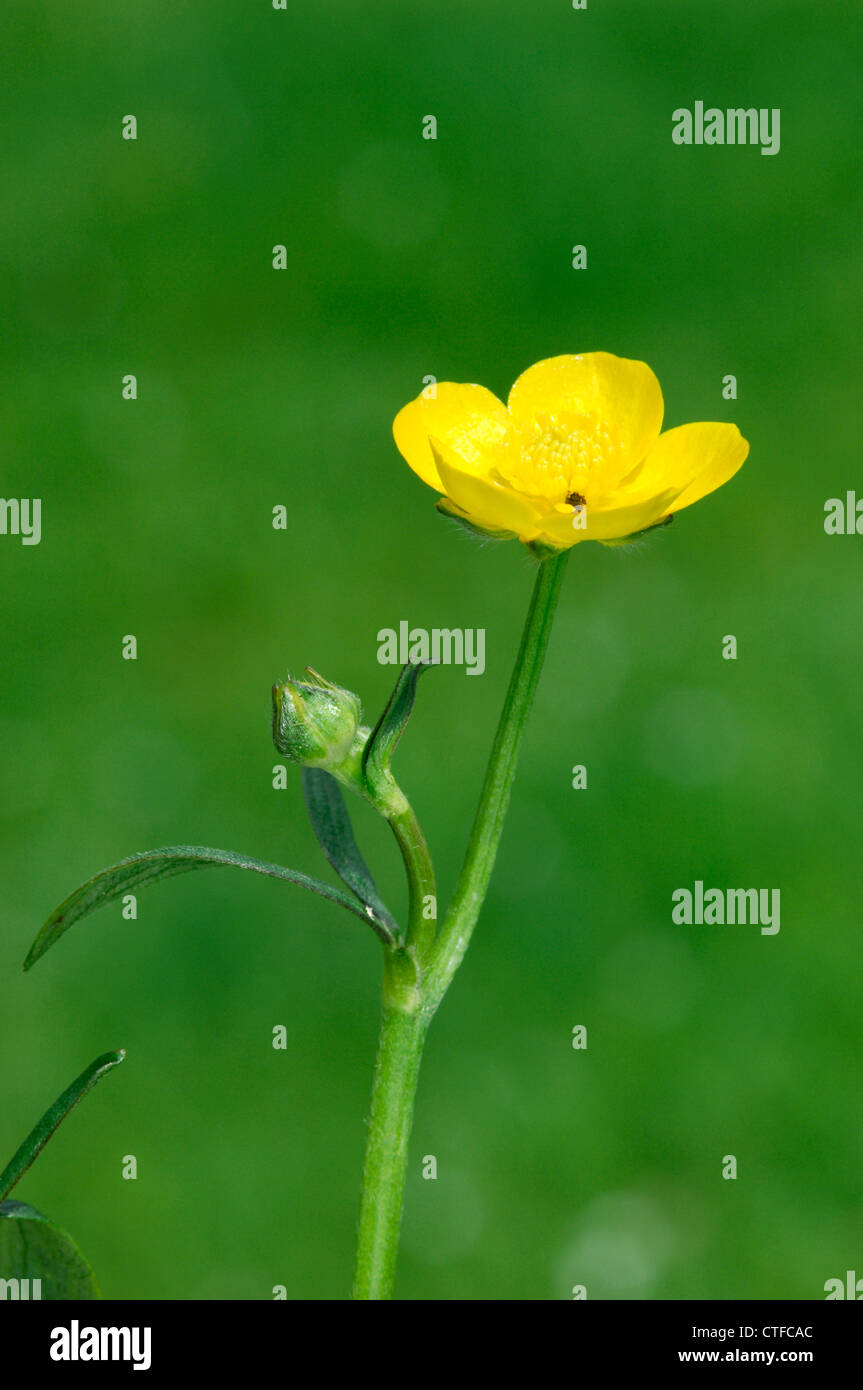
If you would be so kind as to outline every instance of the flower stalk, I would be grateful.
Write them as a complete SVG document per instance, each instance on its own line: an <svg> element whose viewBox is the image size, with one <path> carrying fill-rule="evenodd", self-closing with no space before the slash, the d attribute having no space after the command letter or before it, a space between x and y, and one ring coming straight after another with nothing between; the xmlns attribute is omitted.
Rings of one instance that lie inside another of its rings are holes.
<svg viewBox="0 0 863 1390"><path fill-rule="evenodd" d="M370 1301L389 1300L393 1295L411 1126L422 1051L429 1020L418 999L412 1012L404 1009L401 985L395 984L390 962L384 964L383 1004L378 1049L372 1093L359 1219L356 1267L353 1300Z"/></svg>
<svg viewBox="0 0 863 1390"><path fill-rule="evenodd" d="M434 961L429 973L428 988L435 1009L441 1001L466 951L486 896L503 828L522 738L541 674L569 550L541 562L524 630L499 722L463 866L450 907L435 946Z"/></svg>
<svg viewBox="0 0 863 1390"><path fill-rule="evenodd" d="M464 956L485 899L502 832L521 742L543 665L568 551L541 561L522 638L493 745L465 859L451 905L436 937L432 935L434 924L423 920L421 906L427 893L434 893L434 876L424 839L410 807L393 827L402 850L410 891L408 943L420 972L408 988L403 950L385 947L382 1016L371 1103L358 1228L357 1262L353 1293L354 1300L386 1300L393 1294L411 1127L422 1052L427 1029Z"/></svg>

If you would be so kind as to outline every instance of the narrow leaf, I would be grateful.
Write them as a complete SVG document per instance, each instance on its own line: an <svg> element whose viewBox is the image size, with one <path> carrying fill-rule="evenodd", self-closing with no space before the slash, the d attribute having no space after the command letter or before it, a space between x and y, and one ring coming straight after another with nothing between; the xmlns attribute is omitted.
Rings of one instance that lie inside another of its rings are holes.
<svg viewBox="0 0 863 1390"><path fill-rule="evenodd" d="M409 664L402 668L392 694L378 723L367 741L363 754L363 775L369 787L374 790L388 772L393 755L412 711L419 677L432 663Z"/></svg>
<svg viewBox="0 0 863 1390"><path fill-rule="evenodd" d="M391 941L397 940L401 933L398 924L381 899L370 871L356 843L346 803L338 782L328 773L322 769L302 767L303 792L311 824L329 862L345 884L388 930Z"/></svg>
<svg viewBox="0 0 863 1390"><path fill-rule="evenodd" d="M371 926L383 939L388 940L387 927L375 917L371 908L364 908L340 889L321 882L297 871L230 852L195 846L174 846L133 856L100 872L75 890L51 915L39 931L24 963L24 970L28 969L77 921L127 892L181 873L216 866L237 867L294 883L346 908Z"/></svg>
<svg viewBox="0 0 863 1390"><path fill-rule="evenodd" d="M0 1279L6 1280L5 1293L9 1297L9 1280L16 1280L14 1298L32 1300L99 1300L101 1296L93 1271L73 1240L33 1207L17 1201L0 1202Z"/></svg>
<svg viewBox="0 0 863 1390"><path fill-rule="evenodd" d="M123 1061L126 1054L122 1050L103 1054L90 1064L48 1109L21 1145L0 1176L0 1203L4 1200L15 1185L31 1165L41 1150L73 1107L105 1074Z"/></svg>

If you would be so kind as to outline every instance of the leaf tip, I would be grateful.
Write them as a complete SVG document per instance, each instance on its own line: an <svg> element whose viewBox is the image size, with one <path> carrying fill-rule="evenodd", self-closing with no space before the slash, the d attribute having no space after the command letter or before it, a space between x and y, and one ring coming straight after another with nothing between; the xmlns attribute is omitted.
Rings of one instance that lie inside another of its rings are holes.
<svg viewBox="0 0 863 1390"><path fill-rule="evenodd" d="M48 944L43 941L40 933L35 939L28 952L23 964L23 971L28 972L48 948Z"/></svg>

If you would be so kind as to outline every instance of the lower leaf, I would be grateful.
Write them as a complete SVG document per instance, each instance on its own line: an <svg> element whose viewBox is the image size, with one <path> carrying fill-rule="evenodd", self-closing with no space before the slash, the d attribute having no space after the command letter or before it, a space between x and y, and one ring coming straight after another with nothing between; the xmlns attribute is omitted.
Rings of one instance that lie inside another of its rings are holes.
<svg viewBox="0 0 863 1390"><path fill-rule="evenodd" d="M11 1200L0 1203L0 1285L4 1299L33 1300L99 1300L101 1296L92 1268L70 1236L35 1209L24 1203Z"/></svg>
<svg viewBox="0 0 863 1390"><path fill-rule="evenodd" d="M75 922L126 893L163 879L194 870L218 866L237 867L288 881L303 887L346 908L368 924L386 941L392 940L390 926L379 919L369 905L360 903L339 888L333 887L292 869L254 859L232 852L197 846L173 846L132 856L98 873L78 888L51 914L38 933L25 960L24 969L28 970Z"/></svg>

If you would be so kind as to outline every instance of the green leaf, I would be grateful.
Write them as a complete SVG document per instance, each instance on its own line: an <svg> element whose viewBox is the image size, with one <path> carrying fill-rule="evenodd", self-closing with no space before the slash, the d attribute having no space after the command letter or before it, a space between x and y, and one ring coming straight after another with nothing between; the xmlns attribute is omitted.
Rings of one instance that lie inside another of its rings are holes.
<svg viewBox="0 0 863 1390"><path fill-rule="evenodd" d="M49 1300L99 1300L101 1295L91 1267L73 1240L37 1210L23 1203L14 1200L0 1203L0 1281L16 1280L11 1289L7 1281L3 1287L3 1297Z"/></svg>
<svg viewBox="0 0 863 1390"><path fill-rule="evenodd" d="M373 796L386 784L393 755L412 711L419 677L432 663L408 664L402 668L392 694L385 709L364 747L362 769L365 782Z"/></svg>
<svg viewBox="0 0 863 1390"><path fill-rule="evenodd" d="M311 824L329 862L344 883L387 929L387 938L391 944L400 938L400 930L398 924L381 899L370 871L356 843L347 807L340 787L334 777L322 769L302 767L303 792Z"/></svg>
<svg viewBox="0 0 863 1390"><path fill-rule="evenodd" d="M75 890L49 917L38 933L23 965L27 971L74 923L127 892L184 872L216 866L237 867L294 883L346 908L387 939L385 925L378 920L370 907L363 907L341 890L316 880L297 871L230 852L195 846L175 846L143 853L129 858L100 872Z"/></svg>
<svg viewBox="0 0 863 1390"><path fill-rule="evenodd" d="M30 1166L72 1108L102 1077L124 1060L125 1052L121 1050L104 1054L90 1064L48 1109L21 1145L0 1176L0 1203L5 1198Z"/></svg>

